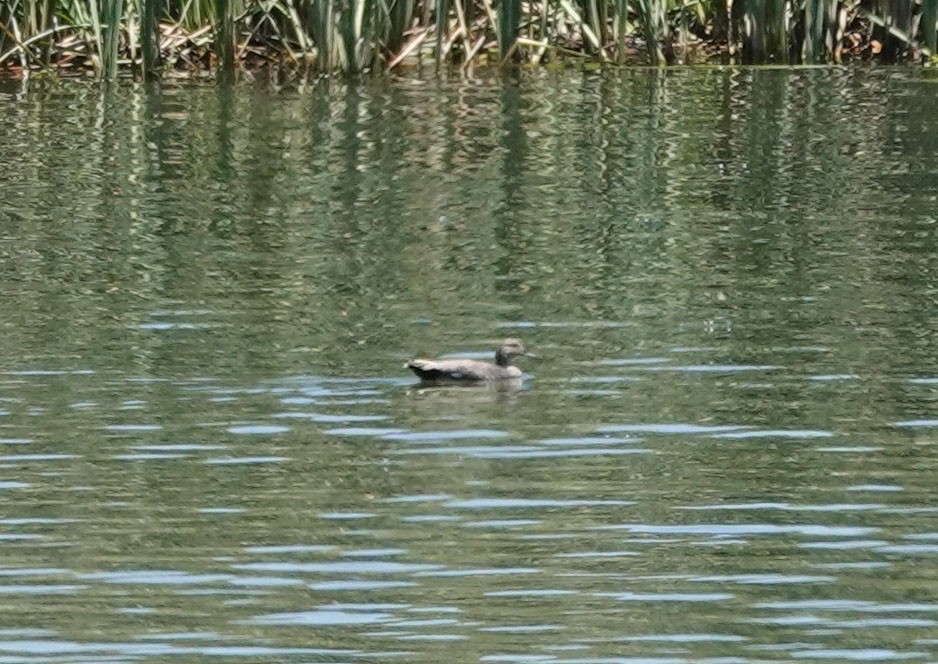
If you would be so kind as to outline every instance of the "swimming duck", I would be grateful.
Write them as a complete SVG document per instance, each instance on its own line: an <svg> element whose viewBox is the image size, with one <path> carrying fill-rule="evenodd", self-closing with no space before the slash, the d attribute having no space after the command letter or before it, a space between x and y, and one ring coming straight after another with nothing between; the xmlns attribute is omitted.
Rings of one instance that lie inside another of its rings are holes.
<svg viewBox="0 0 938 664"><path fill-rule="evenodd" d="M509 338L502 341L495 352L495 363L472 359L444 359L438 360L414 359L407 362L405 366L410 369L425 382L452 382L469 383L487 381L517 380L521 378L523 372L517 367L512 365L513 358L519 356L537 357L527 351L521 341L514 338Z"/></svg>

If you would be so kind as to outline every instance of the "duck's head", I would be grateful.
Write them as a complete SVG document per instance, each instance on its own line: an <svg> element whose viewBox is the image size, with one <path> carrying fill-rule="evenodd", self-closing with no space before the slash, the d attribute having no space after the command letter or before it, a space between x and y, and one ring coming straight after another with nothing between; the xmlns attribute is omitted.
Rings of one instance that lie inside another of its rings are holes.
<svg viewBox="0 0 938 664"><path fill-rule="evenodd" d="M510 366L514 357L523 356L536 357L535 355L527 351L522 342L516 338L508 338L501 342L496 351L496 363L501 366Z"/></svg>

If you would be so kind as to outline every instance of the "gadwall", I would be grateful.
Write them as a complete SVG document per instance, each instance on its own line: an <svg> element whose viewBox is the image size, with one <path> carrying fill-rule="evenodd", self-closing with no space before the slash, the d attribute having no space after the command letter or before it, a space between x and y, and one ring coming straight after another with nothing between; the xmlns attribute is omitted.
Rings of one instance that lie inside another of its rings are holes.
<svg viewBox="0 0 938 664"><path fill-rule="evenodd" d="M512 365L513 358L519 356L537 357L527 351L519 339L510 338L503 340L495 352L495 363L472 359L447 359L437 360L415 359L409 361L405 366L426 382L460 382L465 383L485 381L501 381L521 378L522 372L519 368Z"/></svg>

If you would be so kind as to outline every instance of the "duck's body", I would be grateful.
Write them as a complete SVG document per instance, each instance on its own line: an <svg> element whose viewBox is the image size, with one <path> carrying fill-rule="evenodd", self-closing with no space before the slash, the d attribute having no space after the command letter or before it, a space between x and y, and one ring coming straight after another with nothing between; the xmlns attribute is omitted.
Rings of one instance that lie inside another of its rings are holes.
<svg viewBox="0 0 938 664"><path fill-rule="evenodd" d="M489 362L469 359L428 360L424 359L415 359L408 362L406 366L424 381L460 381L471 382L516 379L522 377L522 372L518 367L512 366L503 367Z"/></svg>
<svg viewBox="0 0 938 664"><path fill-rule="evenodd" d="M405 366L410 369L425 382L476 383L480 382L514 380L520 379L524 373L518 368L512 365L513 358L520 355L530 355L518 339L505 339L497 350L494 363L471 359L449 359L437 360L415 359L408 362Z"/></svg>

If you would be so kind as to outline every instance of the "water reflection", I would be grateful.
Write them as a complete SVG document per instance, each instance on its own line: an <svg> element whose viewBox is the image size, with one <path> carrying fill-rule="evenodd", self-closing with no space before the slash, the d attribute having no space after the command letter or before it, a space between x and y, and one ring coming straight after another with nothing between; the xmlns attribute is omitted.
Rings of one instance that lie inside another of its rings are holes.
<svg viewBox="0 0 938 664"><path fill-rule="evenodd" d="M1 660L68 662L229 658L241 661L396 660L438 662L442 643L452 661L558 662L930 659L935 654L934 489L935 378L933 201L923 179L936 144L925 73L757 70L637 71L605 73L544 72L511 80L361 83L273 93L258 87L117 88L105 95L69 85L0 97L14 131L3 145L0 274L7 302L0 368ZM518 389L423 389L401 365L408 356L482 351L517 328L544 355Z"/></svg>

